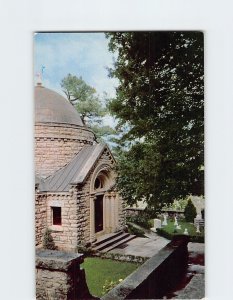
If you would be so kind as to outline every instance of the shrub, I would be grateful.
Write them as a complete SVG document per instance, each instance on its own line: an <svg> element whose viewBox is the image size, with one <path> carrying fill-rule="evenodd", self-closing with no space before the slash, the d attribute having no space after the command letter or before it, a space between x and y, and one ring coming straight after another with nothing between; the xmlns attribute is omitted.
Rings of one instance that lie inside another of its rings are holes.
<svg viewBox="0 0 233 300"><path fill-rule="evenodd" d="M148 257L143 257L139 256L129 255L113 253L108 253L98 252L100 253L95 253L94 257L95 256L97 256L103 259L109 259L117 261L122 261L134 263L138 265L143 264L147 259L148 261Z"/></svg>
<svg viewBox="0 0 233 300"><path fill-rule="evenodd" d="M163 228L157 228L157 233L161 236L170 240L172 240L172 239L176 234L177 233L173 233L173 234L168 232ZM203 243L205 242L205 239L203 235L196 235L190 236L189 234L190 242Z"/></svg>
<svg viewBox="0 0 233 300"><path fill-rule="evenodd" d="M131 216L127 217L127 221L130 222L134 223L147 229L151 228L150 218L149 217L147 213L143 212L140 213L140 214L133 216Z"/></svg>
<svg viewBox="0 0 233 300"><path fill-rule="evenodd" d="M196 209L191 200L189 199L184 211L184 215L187 222L193 222L195 217L196 217Z"/></svg>
<svg viewBox="0 0 233 300"><path fill-rule="evenodd" d="M92 248L91 243L87 243L83 242L80 241L76 248L76 250L79 254L80 253L84 254L85 257L90 256L92 256L94 252L94 250Z"/></svg>
<svg viewBox="0 0 233 300"><path fill-rule="evenodd" d="M144 231L138 228L137 228L130 224L127 224L128 228L128 232L131 234L135 235L139 237L144 237Z"/></svg>
<svg viewBox="0 0 233 300"><path fill-rule="evenodd" d="M51 234L51 229L50 231L47 227L43 236L43 248L46 249L52 250L56 250L58 248L55 245L53 238Z"/></svg>

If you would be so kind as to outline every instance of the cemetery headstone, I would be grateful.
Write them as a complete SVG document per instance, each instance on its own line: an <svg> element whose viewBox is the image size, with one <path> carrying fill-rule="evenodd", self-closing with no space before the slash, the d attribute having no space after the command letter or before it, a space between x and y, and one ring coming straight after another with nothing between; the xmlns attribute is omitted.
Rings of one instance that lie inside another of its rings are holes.
<svg viewBox="0 0 233 300"><path fill-rule="evenodd" d="M163 219L162 225L165 226L167 225L167 215L166 214L162 215L164 216L164 221Z"/></svg>
<svg viewBox="0 0 233 300"><path fill-rule="evenodd" d="M161 220L159 219L154 219L154 227L150 229L152 230L150 231L156 232L157 228L161 228L162 224L161 225Z"/></svg>
<svg viewBox="0 0 233 300"><path fill-rule="evenodd" d="M184 233L185 235L189 235L187 228L185 228Z"/></svg>

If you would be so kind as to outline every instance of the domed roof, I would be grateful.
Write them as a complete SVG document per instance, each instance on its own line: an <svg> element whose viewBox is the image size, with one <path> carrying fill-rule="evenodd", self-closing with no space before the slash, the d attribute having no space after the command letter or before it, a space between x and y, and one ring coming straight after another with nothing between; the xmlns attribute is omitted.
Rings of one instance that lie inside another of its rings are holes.
<svg viewBox="0 0 233 300"><path fill-rule="evenodd" d="M46 88L42 86L35 86L35 123L55 123L70 124L75 125L84 126L79 114L69 101L56 92Z"/></svg>

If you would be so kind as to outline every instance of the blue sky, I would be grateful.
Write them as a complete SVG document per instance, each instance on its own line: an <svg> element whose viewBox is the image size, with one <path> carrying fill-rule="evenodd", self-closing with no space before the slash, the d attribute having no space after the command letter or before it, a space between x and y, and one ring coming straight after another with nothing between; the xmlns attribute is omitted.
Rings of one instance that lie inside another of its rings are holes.
<svg viewBox="0 0 233 300"><path fill-rule="evenodd" d="M41 71L42 66L46 67L43 72L43 85L48 88L55 90L63 95L60 85L61 80L69 73L73 75L80 76L85 80L85 82L95 88L98 94L100 95L105 91L110 96L115 96L115 88L117 85L117 80L109 78L106 67L111 67L113 62L113 57L117 55L108 51L108 41L105 37L104 33L37 33L34 37L34 76Z"/></svg>

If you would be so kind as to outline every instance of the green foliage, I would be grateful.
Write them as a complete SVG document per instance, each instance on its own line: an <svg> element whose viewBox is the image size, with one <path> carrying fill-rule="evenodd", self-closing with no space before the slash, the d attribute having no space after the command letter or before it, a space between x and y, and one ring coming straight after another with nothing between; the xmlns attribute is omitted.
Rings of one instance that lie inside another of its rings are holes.
<svg viewBox="0 0 233 300"><path fill-rule="evenodd" d="M93 124L91 127L91 128L94 132L97 138L97 140L101 140L102 138L106 138L105 139L114 135L116 135L116 130L111 127L107 125L102 125Z"/></svg>
<svg viewBox="0 0 233 300"><path fill-rule="evenodd" d="M105 103L107 100L107 96L108 95L104 94L104 99L101 100L97 94L95 89L87 84L81 77L73 76L75 75L68 74L61 82L61 86L68 99L73 106L77 109L84 124L89 125L96 135L97 139L101 140L101 138L107 135L111 135L116 133L114 129L109 126L103 126L102 122L102 118L108 113Z"/></svg>
<svg viewBox="0 0 233 300"><path fill-rule="evenodd" d="M43 236L43 248L46 249L52 250L56 250L58 248L55 245L53 238L51 234L51 229L50 231L47 227Z"/></svg>
<svg viewBox="0 0 233 300"><path fill-rule="evenodd" d="M110 76L118 78L120 84L117 90L117 97L109 102L109 108L119 121L118 128L123 129L123 134L119 141L119 145L126 147L119 151L118 171L119 175L117 185L123 197L130 205L138 200L145 199L149 206L156 208L160 203L171 202L175 199L183 198L189 194L199 195L203 194L204 184L204 173L203 169L204 161L204 67L203 34L199 32L113 32L107 34L109 41L109 50L118 52L118 57L114 67L110 72Z"/></svg>
<svg viewBox="0 0 233 300"><path fill-rule="evenodd" d="M91 256L95 253L93 249L92 248L91 243L87 243L83 242L80 241L77 247L76 246L76 250L79 254L80 253L84 254L85 257Z"/></svg>
<svg viewBox="0 0 233 300"><path fill-rule="evenodd" d="M134 263L125 262L113 261L109 259L93 258L86 258L83 265L86 275L87 283L91 294L97 296L101 297L102 295L103 287L106 281L109 282L113 281L114 282L119 282L119 279L124 279L135 270L137 269L138 265Z"/></svg>
<svg viewBox="0 0 233 300"><path fill-rule="evenodd" d="M194 217L195 219L197 212L196 214L196 209L194 205L190 199L189 199L187 204L184 210L184 215L187 222L194 222Z"/></svg>
<svg viewBox="0 0 233 300"><path fill-rule="evenodd" d="M150 220L148 215L145 213L143 212L137 215L133 216L131 216L127 217L127 222L131 222L141 226L142 227L146 229L150 229L153 225L151 224L151 220Z"/></svg>
<svg viewBox="0 0 233 300"><path fill-rule="evenodd" d="M139 237L144 237L145 235L144 236L144 231L141 229L136 227L131 224L127 223L128 228L128 232L131 234L135 235Z"/></svg>
<svg viewBox="0 0 233 300"><path fill-rule="evenodd" d="M201 229L201 233L196 233L196 227L192 224L188 223L184 221L178 221L178 222L181 227L181 229L178 229L174 227L174 220L168 220L168 225L164 227L161 228L157 228L157 233L162 236L170 240L172 239L174 235L180 235L184 233L185 228L187 228L189 235L191 243L192 242L204 243L205 238L204 237L204 231L205 230Z"/></svg>
<svg viewBox="0 0 233 300"><path fill-rule="evenodd" d="M176 211L183 211L185 208L188 202L188 197L183 199L178 200L174 200L173 203L168 203L170 204L165 203L165 206L164 204L163 209L168 209Z"/></svg>

